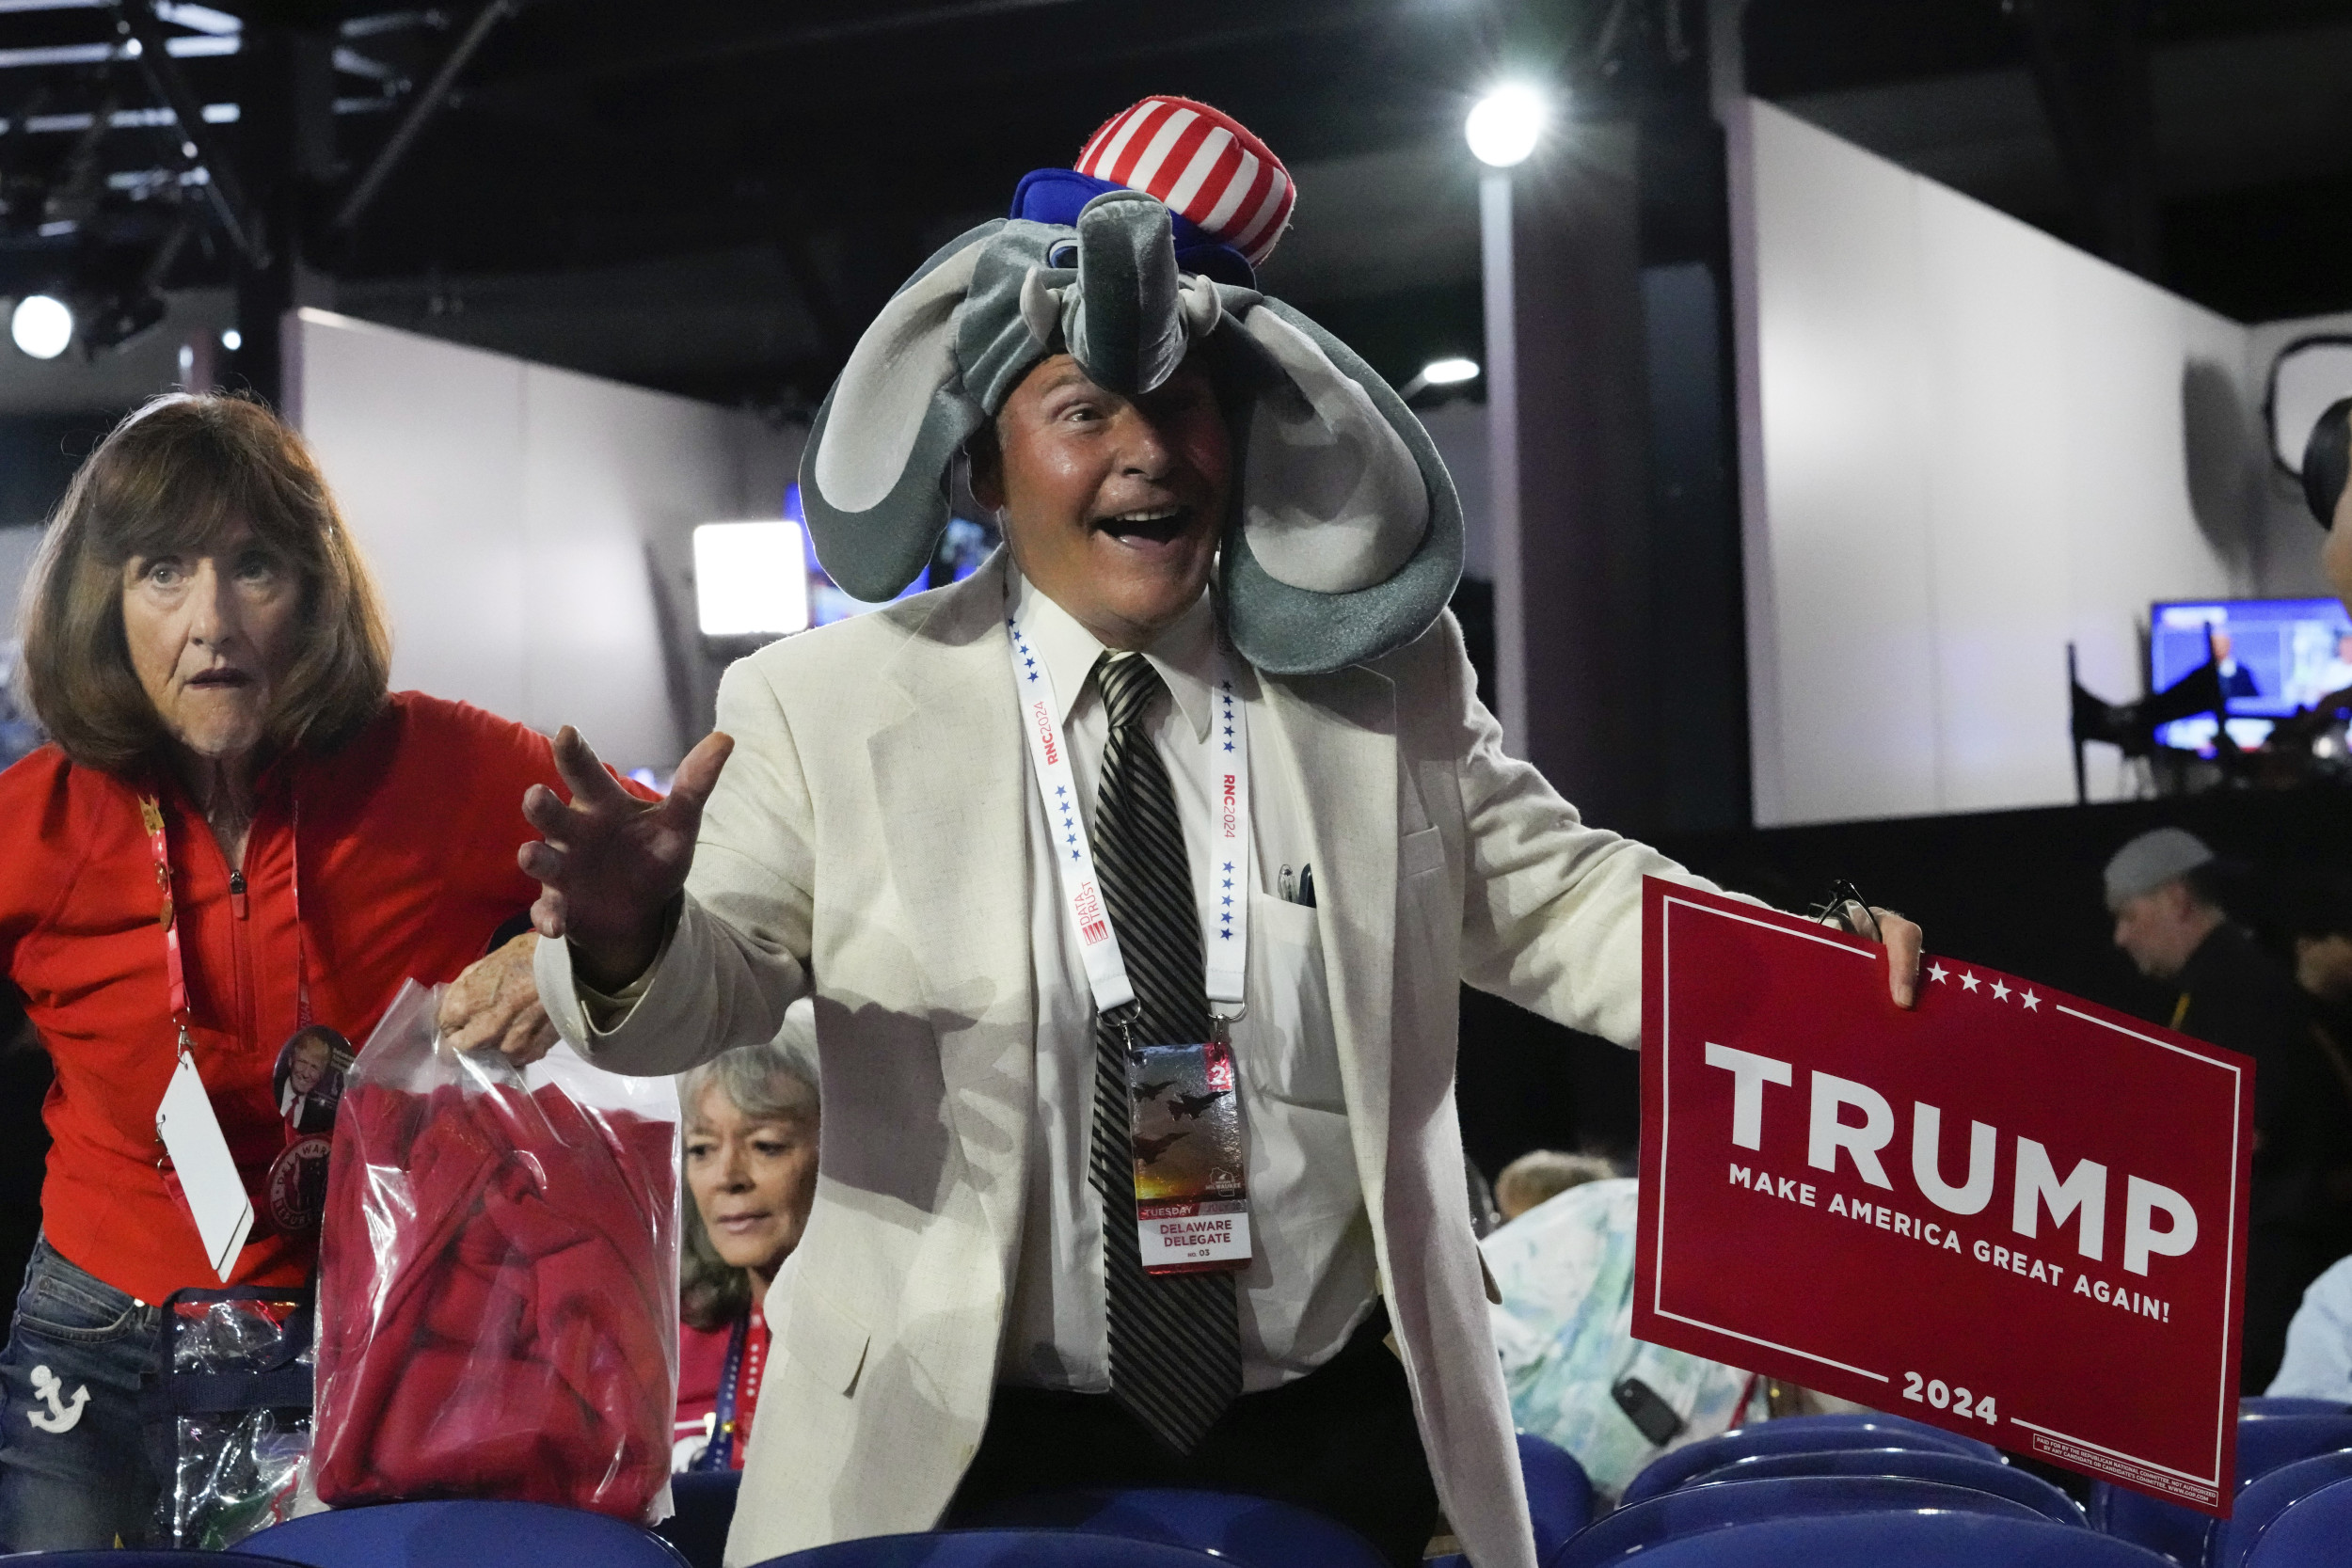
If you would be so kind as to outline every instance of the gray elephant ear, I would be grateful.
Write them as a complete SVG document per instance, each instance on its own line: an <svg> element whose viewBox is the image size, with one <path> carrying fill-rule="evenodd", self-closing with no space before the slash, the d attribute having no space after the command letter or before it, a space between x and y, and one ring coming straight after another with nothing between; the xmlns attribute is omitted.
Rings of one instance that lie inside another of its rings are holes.
<svg viewBox="0 0 2352 1568"><path fill-rule="evenodd" d="M1230 290L1224 305L1262 373L1244 423L1238 494L1221 561L1229 630L1237 649L1258 668L1279 674L1320 673L1376 658L1420 637L1445 609L1459 580L1463 556L1463 518L1454 484L1425 430L1384 379L1329 332L1281 302Z"/></svg>
<svg viewBox="0 0 2352 1568"><path fill-rule="evenodd" d="M982 420L982 411L963 388L956 359L956 316L986 245L1006 224L1001 218L977 227L935 253L892 298L864 334L817 413L801 466L802 502L818 561L837 584L857 598L875 602L893 598L923 571L949 517L946 476L957 451Z"/></svg>

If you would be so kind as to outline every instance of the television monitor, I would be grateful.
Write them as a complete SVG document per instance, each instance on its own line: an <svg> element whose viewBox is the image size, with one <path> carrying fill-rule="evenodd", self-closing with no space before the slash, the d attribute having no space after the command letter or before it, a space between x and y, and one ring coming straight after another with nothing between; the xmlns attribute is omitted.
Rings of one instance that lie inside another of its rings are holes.
<svg viewBox="0 0 2352 1568"><path fill-rule="evenodd" d="M2149 650L2151 692L2163 691L2207 662L2209 647L2220 658L2230 736L2240 748L2251 750L2266 740L2276 719L2291 715L2352 684L2352 617L2335 598L2163 601L2152 607ZM2209 752L2215 746L2217 723L2211 715L2194 715L2160 727L2158 743L2178 749Z"/></svg>

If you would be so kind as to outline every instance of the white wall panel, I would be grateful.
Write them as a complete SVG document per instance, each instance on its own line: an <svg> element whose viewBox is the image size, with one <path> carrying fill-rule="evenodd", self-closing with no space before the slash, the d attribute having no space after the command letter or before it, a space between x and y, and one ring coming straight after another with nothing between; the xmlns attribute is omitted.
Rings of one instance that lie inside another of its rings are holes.
<svg viewBox="0 0 2352 1568"><path fill-rule="evenodd" d="M667 770L699 727L715 675L692 626L691 583L682 567L697 523L777 515L797 442L739 412L309 309L301 314L293 406L384 587L396 634L393 683L479 705L546 731L573 722L612 764Z"/></svg>
<svg viewBox="0 0 2352 1568"><path fill-rule="evenodd" d="M2299 566L2266 554L2261 474L2249 463L2255 401L2244 328L1764 104L1750 103L1732 138L1739 222L1743 441L1749 568L1752 713L1775 728L1754 738L1760 825L2054 804L2073 798L2064 668L2067 641L2079 643L2085 684L2119 700L2141 691L2137 630L2153 599L2288 590ZM2112 752L2092 748L2094 796L2121 787Z"/></svg>
<svg viewBox="0 0 2352 1568"><path fill-rule="evenodd" d="M655 600L656 578L649 544L688 537L695 524L750 515L741 486L741 417L726 409L534 365L526 372L523 423L524 531L532 588L526 600L526 708L539 723L575 723L600 752L616 760L675 759L687 743L670 705ZM781 495L759 511L776 515Z"/></svg>
<svg viewBox="0 0 2352 1568"><path fill-rule="evenodd" d="M1929 570L1928 475L1915 461L1930 411L1917 368L1926 350L1914 181L1874 158L1804 158L1784 149L1788 128L1759 109L1756 193L1764 305L1760 383L1773 624L1778 627L1780 793L1793 821L1936 810L1936 692Z"/></svg>
<svg viewBox="0 0 2352 1568"><path fill-rule="evenodd" d="M299 317L298 387L289 402L383 588L395 632L393 685L464 701L526 721L526 565L522 360L307 309Z"/></svg>

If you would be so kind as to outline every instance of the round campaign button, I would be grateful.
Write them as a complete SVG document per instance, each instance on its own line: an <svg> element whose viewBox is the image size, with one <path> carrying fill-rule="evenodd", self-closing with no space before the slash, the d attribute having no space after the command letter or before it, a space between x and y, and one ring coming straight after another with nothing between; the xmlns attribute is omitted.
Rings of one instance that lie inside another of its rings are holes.
<svg viewBox="0 0 2352 1568"><path fill-rule="evenodd" d="M323 1212L331 1146L330 1138L316 1135L300 1138L282 1150L273 1162L267 1176L265 1195L272 1219L282 1233L305 1233L318 1227Z"/></svg>

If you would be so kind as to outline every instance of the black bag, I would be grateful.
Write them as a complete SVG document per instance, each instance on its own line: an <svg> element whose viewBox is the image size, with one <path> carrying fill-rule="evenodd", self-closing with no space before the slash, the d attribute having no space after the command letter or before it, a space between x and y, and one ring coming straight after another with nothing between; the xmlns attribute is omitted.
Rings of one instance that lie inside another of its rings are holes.
<svg viewBox="0 0 2352 1568"><path fill-rule="evenodd" d="M151 1462L160 1483L155 1531L157 1543L183 1548L221 1549L291 1515L310 1448L314 1368L315 1299L309 1288L242 1287L176 1291L163 1306L157 1366L143 1381L142 1416Z"/></svg>

